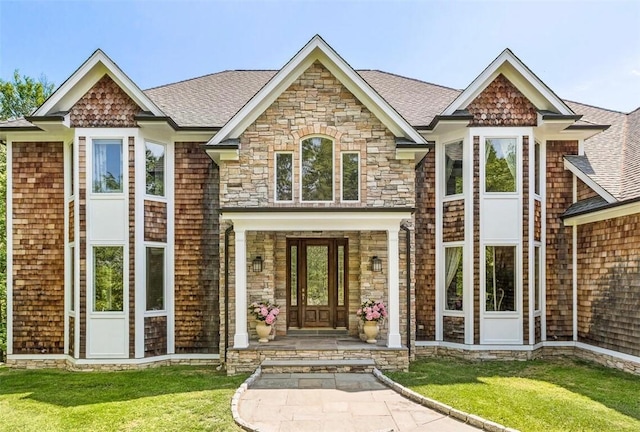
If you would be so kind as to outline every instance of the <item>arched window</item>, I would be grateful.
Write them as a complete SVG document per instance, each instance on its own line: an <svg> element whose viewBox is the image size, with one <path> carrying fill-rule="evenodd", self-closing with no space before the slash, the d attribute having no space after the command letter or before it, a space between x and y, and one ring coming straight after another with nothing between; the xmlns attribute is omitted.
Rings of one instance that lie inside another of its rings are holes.
<svg viewBox="0 0 640 432"><path fill-rule="evenodd" d="M333 141L327 138L321 137L312 137L301 141L301 200L307 202L334 201L334 164Z"/></svg>

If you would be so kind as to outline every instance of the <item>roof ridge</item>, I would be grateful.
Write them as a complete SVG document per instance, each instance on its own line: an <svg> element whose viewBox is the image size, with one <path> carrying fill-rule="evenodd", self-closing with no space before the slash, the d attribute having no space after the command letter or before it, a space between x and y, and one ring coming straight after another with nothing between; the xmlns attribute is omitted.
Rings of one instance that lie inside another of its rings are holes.
<svg viewBox="0 0 640 432"><path fill-rule="evenodd" d="M603 110L615 113L626 115L628 115L629 114L622 111L606 108L594 105L581 102L579 102L567 99L562 99L566 102L568 102L585 106L592 108Z"/></svg>
<svg viewBox="0 0 640 432"><path fill-rule="evenodd" d="M398 73L383 71L379 69L356 69L356 72L366 71L370 71L377 72L398 77L425 84L426 84L445 89L460 92L464 89L458 89L435 83L419 79L398 74Z"/></svg>
<svg viewBox="0 0 640 432"><path fill-rule="evenodd" d="M221 74L231 72L277 72L277 69L227 69L220 71L206 74L195 77L185 79L148 88L142 91L148 91L183 83Z"/></svg>

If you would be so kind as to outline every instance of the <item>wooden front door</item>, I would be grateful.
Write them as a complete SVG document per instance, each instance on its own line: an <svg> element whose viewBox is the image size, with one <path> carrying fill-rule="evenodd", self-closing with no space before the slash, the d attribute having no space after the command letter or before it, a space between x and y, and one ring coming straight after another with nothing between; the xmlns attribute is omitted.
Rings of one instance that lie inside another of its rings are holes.
<svg viewBox="0 0 640 432"><path fill-rule="evenodd" d="M337 239L324 238L320 239L287 239L287 287L288 327L306 328L313 327L323 327L328 328L347 327L347 308L348 288L347 261L348 263L347 239Z"/></svg>

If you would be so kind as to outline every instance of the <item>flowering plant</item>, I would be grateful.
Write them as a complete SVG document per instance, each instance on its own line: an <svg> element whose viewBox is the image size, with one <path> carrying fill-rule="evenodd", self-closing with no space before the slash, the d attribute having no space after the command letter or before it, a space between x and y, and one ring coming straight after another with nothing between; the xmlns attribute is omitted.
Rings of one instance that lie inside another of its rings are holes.
<svg viewBox="0 0 640 432"><path fill-rule="evenodd" d="M387 315L386 307L382 301L367 300L362 303L360 308L357 310L356 315L361 318L363 322L370 321L382 322Z"/></svg>
<svg viewBox="0 0 640 432"><path fill-rule="evenodd" d="M259 321L264 321L268 325L273 324L277 319L277 317L280 312L280 310L278 306L267 301L265 302L256 302L252 303L249 307L249 311L254 315L255 319Z"/></svg>

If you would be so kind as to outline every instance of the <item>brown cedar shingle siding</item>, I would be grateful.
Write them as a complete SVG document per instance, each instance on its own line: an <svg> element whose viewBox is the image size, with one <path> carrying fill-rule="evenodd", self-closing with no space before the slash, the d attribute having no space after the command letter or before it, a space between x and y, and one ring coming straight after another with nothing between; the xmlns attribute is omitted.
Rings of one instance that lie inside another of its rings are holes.
<svg viewBox="0 0 640 432"><path fill-rule="evenodd" d="M86 158L85 152L86 148L86 137L78 137L78 177L79 181L78 188L79 190L77 198L79 207L79 242L76 246L79 250L79 265L80 281L79 285L80 299L80 310L75 312L79 315L80 324L79 329L80 337L79 358L86 358L86 291L87 287L86 278L87 274L86 269L87 264L86 249L86 228L87 224L86 217Z"/></svg>
<svg viewBox="0 0 640 432"><path fill-rule="evenodd" d="M599 196L598 193L593 190L588 186L581 180L580 179L576 179L577 183L577 197L576 201L580 201L586 199L594 197Z"/></svg>
<svg viewBox="0 0 640 432"><path fill-rule="evenodd" d="M640 215L637 214L578 226L578 331L579 341L636 356L640 356L640 310L638 306L640 302Z"/></svg>
<svg viewBox="0 0 640 432"><path fill-rule="evenodd" d="M443 203L443 242L464 241L464 199L460 200L450 201Z"/></svg>
<svg viewBox="0 0 640 432"><path fill-rule="evenodd" d="M180 142L175 144L175 345L176 353L218 353L220 319L219 314L218 278L219 268L219 244L218 197L219 173L217 167L201 148L203 143L192 143Z"/></svg>
<svg viewBox="0 0 640 432"><path fill-rule="evenodd" d="M70 110L70 119L71 127L135 127L136 123L134 118L141 110L139 106L107 75L105 75L83 96L82 96Z"/></svg>
<svg viewBox="0 0 640 432"><path fill-rule="evenodd" d="M473 126L535 126L537 122L537 111L535 107L504 75L500 74L467 107L468 112L474 117L470 124Z"/></svg>
<svg viewBox="0 0 640 432"><path fill-rule="evenodd" d="M135 137L128 137L128 161L129 191L128 214L129 218L128 222L129 228L129 356L134 359L135 355L135 264L135 199ZM123 147L123 152L126 150Z"/></svg>
<svg viewBox="0 0 640 432"><path fill-rule="evenodd" d="M75 201L70 201L68 204L69 220L69 224L68 241L70 242L74 242L74 237L75 233L74 226L74 217L75 219L74 210Z"/></svg>
<svg viewBox="0 0 640 432"><path fill-rule="evenodd" d="M541 241L542 221L542 204L539 200L534 200L534 241Z"/></svg>
<svg viewBox="0 0 640 432"><path fill-rule="evenodd" d="M522 317L523 315L523 343L527 344L529 341L529 253L529 219L530 221L529 208L529 143L528 136L522 136L522 153L523 157L522 180L523 189L522 194L522 282L523 304Z"/></svg>
<svg viewBox="0 0 640 432"><path fill-rule="evenodd" d="M163 242L167 242L167 210L166 203L157 201L145 200L144 205L145 220L144 233L144 241Z"/></svg>
<svg viewBox="0 0 640 432"><path fill-rule="evenodd" d="M13 209L13 256L7 258L12 259L13 287L13 310L14 354L62 354L64 347L64 175L63 142L14 142L11 156L13 185L12 195Z"/></svg>
<svg viewBox="0 0 640 432"><path fill-rule="evenodd" d="M480 252L480 235L479 231L480 223L479 201L480 179L480 136L474 136L473 139L473 197L473 230L474 280L473 287L474 293L473 297L474 319L474 343L477 344L480 342L480 303L481 299L480 294L480 265L484 265L484 251ZM465 305L465 308L469 306Z"/></svg>
<svg viewBox="0 0 640 432"><path fill-rule="evenodd" d="M163 355L167 354L167 316L161 316L157 317L144 317L144 335L145 357L150 357Z"/></svg>
<svg viewBox="0 0 640 432"><path fill-rule="evenodd" d="M435 209L435 152L429 152L416 169L416 188L415 237L416 249L415 253L416 263L415 268L416 286L416 322L418 327L416 334L417 340L435 340Z"/></svg>
<svg viewBox="0 0 640 432"><path fill-rule="evenodd" d="M571 255L572 231L570 227L564 227L560 217L572 203L573 192L572 183L572 173L564 168L563 156L567 154L576 154L578 150L578 141L547 141L547 199L546 272L546 302L547 340L570 340L572 336L572 282Z"/></svg>

